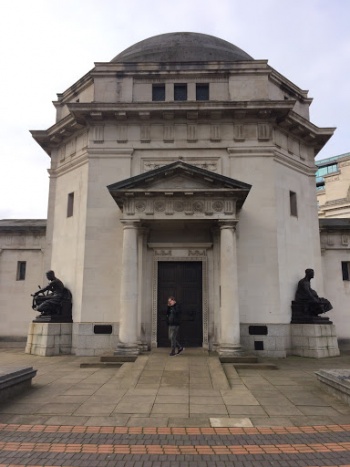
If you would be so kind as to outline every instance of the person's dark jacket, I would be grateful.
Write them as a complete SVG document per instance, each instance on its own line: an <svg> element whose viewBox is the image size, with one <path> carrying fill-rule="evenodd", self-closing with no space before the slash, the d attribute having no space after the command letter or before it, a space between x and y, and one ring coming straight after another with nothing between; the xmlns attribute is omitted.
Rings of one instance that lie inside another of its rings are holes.
<svg viewBox="0 0 350 467"><path fill-rule="evenodd" d="M181 315L181 306L177 303L176 303L172 306L168 306L167 309L167 322L168 326L178 326L180 325Z"/></svg>

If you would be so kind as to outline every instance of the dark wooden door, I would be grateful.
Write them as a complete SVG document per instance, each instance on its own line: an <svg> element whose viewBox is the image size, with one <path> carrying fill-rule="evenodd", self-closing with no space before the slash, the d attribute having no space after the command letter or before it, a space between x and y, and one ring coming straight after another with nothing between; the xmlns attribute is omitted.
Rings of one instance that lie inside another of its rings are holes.
<svg viewBox="0 0 350 467"><path fill-rule="evenodd" d="M157 341L159 347L169 347L169 342L166 318L167 300L169 296L175 296L177 302L181 304L182 313L180 330L179 335L179 340L182 345L186 347L201 347L203 339L202 320L202 262L158 262L158 305L157 328Z"/></svg>

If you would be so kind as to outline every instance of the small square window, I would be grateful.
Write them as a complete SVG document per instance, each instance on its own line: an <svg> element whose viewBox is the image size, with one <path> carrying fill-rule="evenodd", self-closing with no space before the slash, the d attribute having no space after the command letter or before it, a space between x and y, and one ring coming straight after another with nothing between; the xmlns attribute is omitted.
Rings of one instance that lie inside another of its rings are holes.
<svg viewBox="0 0 350 467"><path fill-rule="evenodd" d="M196 84L196 100L199 101L205 101L209 100L209 84Z"/></svg>
<svg viewBox="0 0 350 467"><path fill-rule="evenodd" d="M174 87L174 100L177 101L186 101L187 99L187 84L175 84Z"/></svg>
<svg viewBox="0 0 350 467"><path fill-rule="evenodd" d="M294 192L290 191L289 193L290 201L290 215L293 216L297 217L298 213L297 212L297 194Z"/></svg>
<svg viewBox="0 0 350 467"><path fill-rule="evenodd" d="M74 204L74 192L68 194L67 207L67 217L71 217L73 216Z"/></svg>
<svg viewBox="0 0 350 467"><path fill-rule="evenodd" d="M165 84L153 84L152 87L152 101L165 101Z"/></svg>
<svg viewBox="0 0 350 467"><path fill-rule="evenodd" d="M26 261L18 261L17 263L17 267L16 280L18 281L22 280L25 280L26 274Z"/></svg>
<svg viewBox="0 0 350 467"><path fill-rule="evenodd" d="M344 261L341 262L342 270L342 275L343 281L350 281L350 262Z"/></svg>

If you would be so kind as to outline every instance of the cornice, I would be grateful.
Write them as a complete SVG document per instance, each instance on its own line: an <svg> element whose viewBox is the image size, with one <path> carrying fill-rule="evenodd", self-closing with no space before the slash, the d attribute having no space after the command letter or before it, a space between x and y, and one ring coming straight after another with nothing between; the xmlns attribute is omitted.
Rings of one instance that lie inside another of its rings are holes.
<svg viewBox="0 0 350 467"><path fill-rule="evenodd" d="M140 76L152 72L152 74L167 75L171 72L180 72L184 74L195 71L198 72L212 72L216 74L220 73L221 71L236 72L242 71L246 72L255 73L266 70L268 61L266 60L246 60L248 61L230 62L219 62L215 61L209 62L162 62L160 66L159 62L95 62L95 67L91 73L93 77L118 73L123 73L124 76L129 74L133 76Z"/></svg>

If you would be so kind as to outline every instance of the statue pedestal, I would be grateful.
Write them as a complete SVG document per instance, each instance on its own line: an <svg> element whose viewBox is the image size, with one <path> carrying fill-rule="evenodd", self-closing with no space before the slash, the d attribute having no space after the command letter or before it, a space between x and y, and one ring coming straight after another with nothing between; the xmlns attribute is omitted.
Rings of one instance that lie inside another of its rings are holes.
<svg viewBox="0 0 350 467"><path fill-rule="evenodd" d="M71 354L72 342L72 323L32 322L29 328L25 352L29 354L44 356L55 356L53 355Z"/></svg>
<svg viewBox="0 0 350 467"><path fill-rule="evenodd" d="M330 324L295 324L291 323L291 342L292 348L291 354L304 357L321 358L337 356L340 354L337 339L335 326Z"/></svg>

